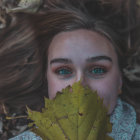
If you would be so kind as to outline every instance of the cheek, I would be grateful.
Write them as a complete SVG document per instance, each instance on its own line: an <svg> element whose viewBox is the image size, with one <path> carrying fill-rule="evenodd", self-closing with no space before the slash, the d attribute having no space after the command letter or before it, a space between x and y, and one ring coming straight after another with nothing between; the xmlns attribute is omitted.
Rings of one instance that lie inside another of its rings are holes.
<svg viewBox="0 0 140 140"><path fill-rule="evenodd" d="M94 80L94 84L93 82L90 86L93 90L97 90L99 96L104 99L104 102L105 106L109 108L109 113L108 111L109 115L114 109L117 102L118 95L119 85L119 76L111 76L113 77L109 77L103 80L96 80L96 83Z"/></svg>
<svg viewBox="0 0 140 140"><path fill-rule="evenodd" d="M104 103L106 103L112 101L113 98L116 98L118 90L117 86L113 84L108 82L107 80L107 82L103 81L102 82L94 83L94 85L92 89L95 90L97 90L99 96L104 99Z"/></svg>
<svg viewBox="0 0 140 140"><path fill-rule="evenodd" d="M50 76L49 75L47 79L48 83L48 94L50 99L53 99L56 95L57 92L62 90L63 86L63 85L59 83L61 82L56 81L58 80Z"/></svg>
<svg viewBox="0 0 140 140"><path fill-rule="evenodd" d="M50 99L53 99L56 95L57 90L58 92L58 87L56 86L58 86L56 82L55 81L48 78L47 82L48 80L48 94Z"/></svg>
<svg viewBox="0 0 140 140"><path fill-rule="evenodd" d="M57 92L62 90L62 89L67 87L68 85L72 85L73 82L69 80L70 81L64 81L59 79L54 76L51 76L50 73L47 77L48 85L48 94L50 99L53 99L56 95Z"/></svg>

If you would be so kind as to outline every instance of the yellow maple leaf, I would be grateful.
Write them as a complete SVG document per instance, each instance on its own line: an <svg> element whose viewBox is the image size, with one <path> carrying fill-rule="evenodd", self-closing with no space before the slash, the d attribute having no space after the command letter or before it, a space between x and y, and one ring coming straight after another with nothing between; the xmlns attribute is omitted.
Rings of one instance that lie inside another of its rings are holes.
<svg viewBox="0 0 140 140"><path fill-rule="evenodd" d="M56 97L52 100L45 98L45 108L42 109L42 112L38 112L28 109L29 118L33 120L34 122L29 125L35 124L37 126L32 129L33 133L34 132L45 140L99 140L114 140L108 136L107 133L111 132L112 128L112 126L109 120L109 116L107 114L107 109L103 104L103 99L100 99L96 91L93 91L87 87L83 87L80 83L81 82L77 82L72 85L67 87L60 92L57 93Z"/></svg>

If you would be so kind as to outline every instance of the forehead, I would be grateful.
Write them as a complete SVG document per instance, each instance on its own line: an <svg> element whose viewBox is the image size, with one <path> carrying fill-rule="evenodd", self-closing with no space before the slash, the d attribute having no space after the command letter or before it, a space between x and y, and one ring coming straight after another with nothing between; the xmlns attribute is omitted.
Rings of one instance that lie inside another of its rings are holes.
<svg viewBox="0 0 140 140"><path fill-rule="evenodd" d="M88 30L80 29L78 30L67 32L62 32L56 35L53 39L49 47L49 56L53 58L54 57L71 57L74 55L79 56L77 55L81 55L83 57L81 58L101 55L105 55L116 58L116 53L114 47L110 41L107 38L100 34L96 32Z"/></svg>

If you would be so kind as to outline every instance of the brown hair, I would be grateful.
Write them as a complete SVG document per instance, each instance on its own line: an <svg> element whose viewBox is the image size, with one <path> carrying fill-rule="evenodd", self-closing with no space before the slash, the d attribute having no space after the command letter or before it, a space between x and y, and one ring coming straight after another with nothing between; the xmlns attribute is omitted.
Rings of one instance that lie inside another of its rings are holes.
<svg viewBox="0 0 140 140"><path fill-rule="evenodd" d="M47 67L47 52L49 45L56 34L63 32L70 31L80 29L92 30L104 36L110 40L114 46L118 55L119 62L120 64L120 68L124 67L123 66L122 59L124 55L123 55L126 50L125 46L125 40L119 36L111 27L112 26L99 18L95 18L91 17L86 11L82 12L79 10L73 7L60 8L56 7L58 8L52 10L48 10L45 14L29 14L17 13L16 16L18 20L13 26L6 29L0 34L0 66L1 64L0 71L0 101L7 104L11 106L19 107L20 108L26 105L32 105L32 106L41 104L42 100L42 96L47 95L47 84L45 76L46 71Z"/></svg>
<svg viewBox="0 0 140 140"><path fill-rule="evenodd" d="M43 66L44 72L46 71L47 67L47 52L49 45L54 37L56 35L60 33L60 32L64 32L76 30L81 29L91 30L97 32L102 35L104 36L111 41L113 45L116 50L116 52L118 55L119 62L121 71L125 63L121 60L123 60L124 54L126 51L127 47L125 39L119 36L119 35L115 30L111 28L111 24L108 23L99 18L97 18L91 17L85 10L85 13L80 10L73 8L69 7L71 8L66 7L68 8L59 8L47 11L47 13L46 14L42 14L36 15L33 19L34 23L34 28L38 30L38 39L42 42L40 46L42 46L40 48L41 56L43 56L41 61L45 62L44 63Z"/></svg>
<svg viewBox="0 0 140 140"><path fill-rule="evenodd" d="M122 72L123 84L122 90L123 94L120 97L131 104L137 109L135 110L139 110L139 81L133 81L131 82L124 73L123 69L127 66L129 45L128 40L128 26L126 31L120 32L119 28L121 29L124 27L118 27L116 32L114 23L112 28L112 25L111 20L106 20L98 15L99 16L90 16L90 15L86 10L82 10L85 12L82 12L76 8L72 7L64 7L60 8L56 7L58 8L54 8L51 10L47 11L47 13L42 15L37 15L37 18L34 18L34 28L38 29L39 37L42 43L40 46L41 53L43 65L43 70L44 76L42 77L45 77L45 73L47 69L47 53L49 45L54 37L56 35L60 33L61 32L65 32L80 29L92 30L104 36L109 39L112 43L115 49L118 56L118 60L121 72ZM138 50L136 48L135 52ZM125 23L126 25L126 20ZM126 36L121 36L124 35ZM131 54L132 56L132 51ZM138 61L138 56L137 59Z"/></svg>
<svg viewBox="0 0 140 140"><path fill-rule="evenodd" d="M23 111L24 110L26 105L31 107L34 108L41 106L42 106L43 102L44 91L42 76L42 72L41 63L39 58L39 54L38 47L39 43L35 36L36 36L34 30L32 29L32 25L29 19L29 15L20 13L16 15L17 19L16 23L15 24L8 27L0 32L0 102L3 103L11 108L15 108L21 110L24 108Z"/></svg>

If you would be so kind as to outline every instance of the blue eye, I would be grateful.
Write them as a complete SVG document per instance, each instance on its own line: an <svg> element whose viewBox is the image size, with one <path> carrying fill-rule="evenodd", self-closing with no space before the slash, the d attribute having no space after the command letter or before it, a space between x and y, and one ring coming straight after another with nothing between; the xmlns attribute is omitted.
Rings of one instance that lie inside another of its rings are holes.
<svg viewBox="0 0 140 140"><path fill-rule="evenodd" d="M91 73L96 74L102 74L106 72L107 71L103 68L95 68L91 70Z"/></svg>
<svg viewBox="0 0 140 140"><path fill-rule="evenodd" d="M107 68L99 66L93 66L95 67L91 67L88 72L89 76L93 77L94 78L99 78L103 76L105 76L103 75L107 73Z"/></svg>
<svg viewBox="0 0 140 140"><path fill-rule="evenodd" d="M72 74L72 72L70 70L66 69L59 69L61 70L57 70L57 74L64 75Z"/></svg>
<svg viewBox="0 0 140 140"><path fill-rule="evenodd" d="M60 67L58 68L54 71L56 75L57 74L58 76L67 77L68 77L72 75L73 74L73 70L69 67L67 67L63 66L65 67Z"/></svg>

